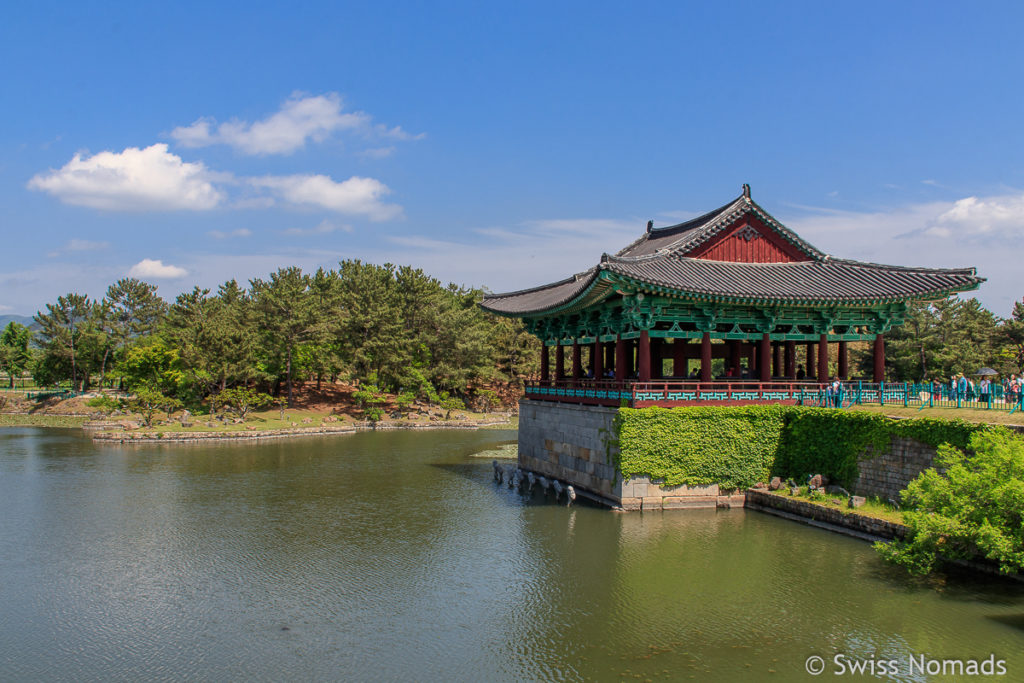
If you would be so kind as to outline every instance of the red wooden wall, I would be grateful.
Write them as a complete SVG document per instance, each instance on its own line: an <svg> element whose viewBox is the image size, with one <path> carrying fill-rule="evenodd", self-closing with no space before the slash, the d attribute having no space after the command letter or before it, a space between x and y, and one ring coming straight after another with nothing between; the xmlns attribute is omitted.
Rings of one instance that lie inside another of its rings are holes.
<svg viewBox="0 0 1024 683"><path fill-rule="evenodd" d="M711 240L685 255L689 257L732 262L771 263L805 261L812 259L783 238L757 218L753 216L745 216L724 230ZM757 237L749 240L740 235L748 225L757 231Z"/></svg>

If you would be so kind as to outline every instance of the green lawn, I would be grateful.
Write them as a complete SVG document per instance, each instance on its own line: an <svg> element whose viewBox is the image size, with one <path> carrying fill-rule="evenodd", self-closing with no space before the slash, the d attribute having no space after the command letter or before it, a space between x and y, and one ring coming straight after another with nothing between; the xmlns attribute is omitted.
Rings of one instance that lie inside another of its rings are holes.
<svg viewBox="0 0 1024 683"><path fill-rule="evenodd" d="M72 416L37 414L0 414L0 427L25 426L55 427L68 428L79 428L91 418L76 416Z"/></svg>
<svg viewBox="0 0 1024 683"><path fill-rule="evenodd" d="M850 410L862 410L900 417L923 417L947 419L960 419L971 422L1024 426L1024 415L1019 410L1011 415L1010 411L980 408L952 408L936 407L920 409L913 407L906 407L896 404L889 404L884 406L874 405L866 405L852 406Z"/></svg>

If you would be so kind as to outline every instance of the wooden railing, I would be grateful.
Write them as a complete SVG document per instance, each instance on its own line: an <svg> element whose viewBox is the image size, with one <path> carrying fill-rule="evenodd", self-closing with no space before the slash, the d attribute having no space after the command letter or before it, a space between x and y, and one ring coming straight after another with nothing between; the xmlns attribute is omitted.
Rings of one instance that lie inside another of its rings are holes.
<svg viewBox="0 0 1024 683"><path fill-rule="evenodd" d="M933 391L932 385L921 385L909 383L871 383L859 381L843 382L838 392L831 391L828 384L782 380L764 382L745 380L717 380L706 382L683 380L657 380L642 382L635 380L596 380L567 378L559 380L532 380L525 383L525 396L529 399L593 405L639 407L702 404L733 405L772 403L843 408L863 404L891 405L920 408L935 407L978 408L1024 412L1024 397L1020 394L1003 395L1002 389L996 385L984 398L978 391L958 393L943 387Z"/></svg>
<svg viewBox="0 0 1024 683"><path fill-rule="evenodd" d="M524 390L528 399L611 406L642 407L656 405L670 406L697 403L713 403L723 405L732 405L758 403L783 403L818 404L824 395L824 385L812 382L778 381L763 382L747 380L716 380L708 382L681 380L657 380L645 382L630 380L561 379L528 381Z"/></svg>

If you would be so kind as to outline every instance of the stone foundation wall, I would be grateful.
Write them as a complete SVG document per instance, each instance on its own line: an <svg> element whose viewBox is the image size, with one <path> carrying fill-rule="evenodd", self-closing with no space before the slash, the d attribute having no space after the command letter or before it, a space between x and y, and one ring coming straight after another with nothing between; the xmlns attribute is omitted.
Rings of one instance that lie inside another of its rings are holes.
<svg viewBox="0 0 1024 683"><path fill-rule="evenodd" d="M936 453L936 448L907 438L894 437L889 451L878 455L869 452L858 460L859 475L853 486L854 494L866 496L876 496L883 500L893 499L899 501L899 493L915 478L926 469L932 467Z"/></svg>
<svg viewBox="0 0 1024 683"><path fill-rule="evenodd" d="M611 505L627 510L679 509L743 506L743 495L721 489L716 485L696 487L665 487L641 475L623 482L614 463L618 454L613 425L618 408L524 400L520 402L519 445L519 467L558 480L595 495ZM893 438L891 449L881 454L866 453L859 461L859 475L851 490L858 495L899 500L899 493L920 473L933 465L936 452L933 447L907 438Z"/></svg>
<svg viewBox="0 0 1024 683"><path fill-rule="evenodd" d="M614 408L522 400L519 408L518 463L521 468L554 478L594 494L616 505L621 497L621 479L614 464L618 452L614 442L613 420L618 409Z"/></svg>

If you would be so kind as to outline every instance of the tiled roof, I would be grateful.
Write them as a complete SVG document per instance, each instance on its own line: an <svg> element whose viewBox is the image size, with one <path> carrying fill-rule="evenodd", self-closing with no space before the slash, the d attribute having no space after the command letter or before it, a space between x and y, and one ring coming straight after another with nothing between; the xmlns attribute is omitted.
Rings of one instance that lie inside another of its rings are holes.
<svg viewBox="0 0 1024 683"><path fill-rule="evenodd" d="M574 299L589 286L596 276L598 268L594 268L562 281L534 288L506 293L485 295L482 305L485 309L503 313L525 313L549 309Z"/></svg>
<svg viewBox="0 0 1024 683"><path fill-rule="evenodd" d="M685 256L733 224L745 214L755 215L784 239L794 245L811 260L819 260L826 256L776 220L748 196L744 194L728 204L697 218L676 225L652 229L615 255L619 257L633 257L653 255L658 253Z"/></svg>
<svg viewBox="0 0 1024 683"><path fill-rule="evenodd" d="M788 263L740 263L666 256L640 260L612 258L602 265L606 270L643 282L692 294L766 302L778 301L815 303L884 301L938 294L953 290L970 289L982 282L974 268L956 269L905 268L837 259Z"/></svg>
<svg viewBox="0 0 1024 683"><path fill-rule="evenodd" d="M974 268L946 269L912 268L829 258L780 224L745 194L731 203L686 223L652 230L614 256L603 256L600 264L569 279L531 289L484 296L482 308L507 315L539 315L560 307L582 308L610 294L610 278L634 287L666 290L679 295L708 300L817 305L840 304L869 304L943 296L951 292L975 289L985 279L977 276ZM755 263L716 261L685 256L733 223L745 213L753 214L808 256L806 261L783 263Z"/></svg>

